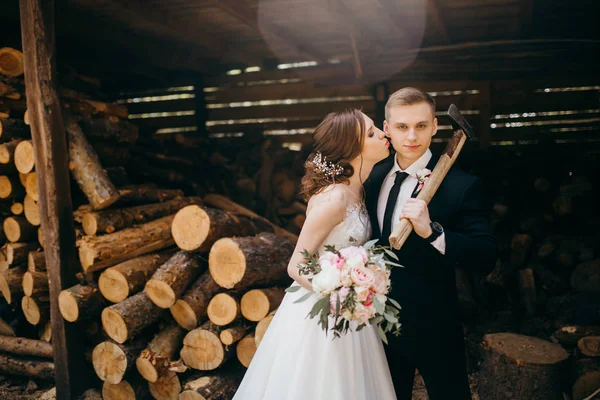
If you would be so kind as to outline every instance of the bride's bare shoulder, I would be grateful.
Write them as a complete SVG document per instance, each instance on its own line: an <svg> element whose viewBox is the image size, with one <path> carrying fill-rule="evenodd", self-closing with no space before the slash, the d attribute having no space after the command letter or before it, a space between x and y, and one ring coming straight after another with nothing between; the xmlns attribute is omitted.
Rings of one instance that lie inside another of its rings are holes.
<svg viewBox="0 0 600 400"><path fill-rule="evenodd" d="M308 202L307 212L307 216L314 210L325 211L333 214L337 216L342 220L348 205L348 190L340 184L332 184L317 194L312 196Z"/></svg>

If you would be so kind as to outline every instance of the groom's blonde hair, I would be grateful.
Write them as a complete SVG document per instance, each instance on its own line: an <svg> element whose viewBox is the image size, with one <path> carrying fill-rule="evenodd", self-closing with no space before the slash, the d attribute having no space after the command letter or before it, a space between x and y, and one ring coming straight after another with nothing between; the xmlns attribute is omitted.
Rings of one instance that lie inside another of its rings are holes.
<svg viewBox="0 0 600 400"><path fill-rule="evenodd" d="M385 107L385 119L389 120L391 110L393 107L400 106L411 105L423 102L428 103L431 107L432 111L432 115L435 119L435 107L436 107L434 98L428 93L417 88L411 87L405 87L394 92L389 98Z"/></svg>

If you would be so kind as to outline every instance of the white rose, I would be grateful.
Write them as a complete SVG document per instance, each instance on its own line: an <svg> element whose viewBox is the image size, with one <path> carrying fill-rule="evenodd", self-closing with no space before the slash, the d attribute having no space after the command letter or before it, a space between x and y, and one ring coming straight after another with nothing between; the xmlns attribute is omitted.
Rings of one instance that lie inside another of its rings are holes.
<svg viewBox="0 0 600 400"><path fill-rule="evenodd" d="M365 266L365 264L363 258L360 254L356 254L346 260L346 265L352 269L353 268L360 268Z"/></svg>
<svg viewBox="0 0 600 400"><path fill-rule="evenodd" d="M325 296L329 294L336 289L341 285L340 280L340 271L337 269L330 266L329 268L323 268L321 272L313 277L312 283L313 291L320 294Z"/></svg>
<svg viewBox="0 0 600 400"><path fill-rule="evenodd" d="M354 290L355 291L357 296L357 300L361 302L365 302L367 299L370 291L369 288L360 286L356 286L355 285Z"/></svg>

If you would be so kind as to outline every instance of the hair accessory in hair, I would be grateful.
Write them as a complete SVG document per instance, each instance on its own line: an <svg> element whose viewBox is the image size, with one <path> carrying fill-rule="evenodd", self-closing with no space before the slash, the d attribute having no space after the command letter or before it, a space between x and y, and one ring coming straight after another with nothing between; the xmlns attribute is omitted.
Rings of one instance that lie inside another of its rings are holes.
<svg viewBox="0 0 600 400"><path fill-rule="evenodd" d="M325 176L333 178L336 176L340 175L345 171L342 167L331 162L327 162L325 157L322 156L321 152L316 152L316 154L312 161L312 162L316 167L318 172L323 173Z"/></svg>

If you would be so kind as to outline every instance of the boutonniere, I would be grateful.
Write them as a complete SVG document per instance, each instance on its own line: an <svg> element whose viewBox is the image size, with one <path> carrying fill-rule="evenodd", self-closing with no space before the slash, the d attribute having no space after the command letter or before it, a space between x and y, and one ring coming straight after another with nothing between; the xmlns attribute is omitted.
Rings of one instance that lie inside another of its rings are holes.
<svg viewBox="0 0 600 400"><path fill-rule="evenodd" d="M415 192L415 196L420 192L431 175L432 174L431 170L427 169L428 168L423 168L416 173L416 176L418 180L418 184L417 188Z"/></svg>

